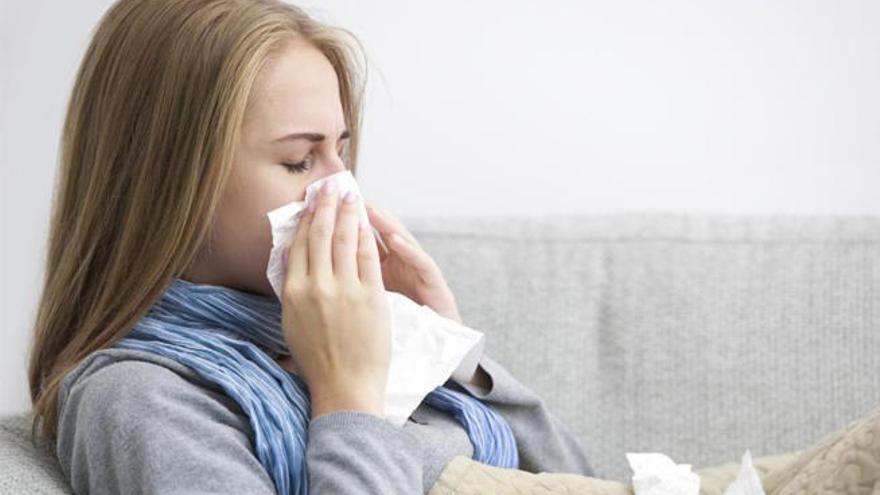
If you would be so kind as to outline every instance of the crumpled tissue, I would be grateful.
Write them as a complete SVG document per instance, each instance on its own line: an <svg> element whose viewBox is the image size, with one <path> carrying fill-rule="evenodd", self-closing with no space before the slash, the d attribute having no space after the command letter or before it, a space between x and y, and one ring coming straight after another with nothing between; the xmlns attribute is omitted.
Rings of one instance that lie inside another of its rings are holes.
<svg viewBox="0 0 880 495"><path fill-rule="evenodd" d="M399 293L385 290L391 314L391 357L385 394L385 418L397 426L403 426L411 414L429 393L450 378L460 383L467 383L477 368L485 347L485 337L483 333L440 315L426 305L421 305ZM301 212L316 199L322 185L327 181L336 180L339 200L349 190L354 190L362 197L356 180L348 169L316 180L307 186L305 200L291 202L267 213L271 227L273 246L271 250L266 275L276 295L281 300L287 265L287 254L293 239ZM360 220L376 232L370 223L364 201L360 200ZM379 234L374 233L375 238L387 250Z"/></svg>
<svg viewBox="0 0 880 495"><path fill-rule="evenodd" d="M742 457L740 469L737 478L728 486L723 495L766 495L759 476L753 465L750 451L746 450Z"/></svg>
<svg viewBox="0 0 880 495"><path fill-rule="evenodd" d="M659 453L625 453L633 473L632 484L635 495L699 495L700 480L699 476L691 470L691 464L676 464L666 455Z"/></svg>
<svg viewBox="0 0 880 495"><path fill-rule="evenodd" d="M626 453L626 457L634 473L632 477L632 485L635 495L699 495L700 485L700 479L698 474L691 471L691 464L675 464L668 456L658 453ZM727 486L723 495L765 495L760 479L752 463L750 451L746 450L741 460L741 465L736 479Z"/></svg>

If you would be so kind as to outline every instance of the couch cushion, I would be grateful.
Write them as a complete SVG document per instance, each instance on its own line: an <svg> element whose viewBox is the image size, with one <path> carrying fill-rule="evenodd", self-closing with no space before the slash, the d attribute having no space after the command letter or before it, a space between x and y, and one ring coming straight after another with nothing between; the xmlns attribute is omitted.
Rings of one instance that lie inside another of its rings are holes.
<svg viewBox="0 0 880 495"><path fill-rule="evenodd" d="M61 471L53 452L47 449L43 443L36 447L31 440L32 416L28 413L0 417L0 494L42 494L51 495L72 493Z"/></svg>

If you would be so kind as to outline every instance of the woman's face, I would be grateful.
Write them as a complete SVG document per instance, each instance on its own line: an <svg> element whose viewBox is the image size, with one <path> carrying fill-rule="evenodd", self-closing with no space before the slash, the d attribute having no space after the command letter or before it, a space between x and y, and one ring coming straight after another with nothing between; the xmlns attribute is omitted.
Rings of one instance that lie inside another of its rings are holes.
<svg viewBox="0 0 880 495"><path fill-rule="evenodd" d="M235 152L232 172L226 189L223 193L208 246L202 246L199 256L180 277L191 282L218 285L275 297L265 273L272 245L271 230L266 213L292 201L304 201L306 188L311 182L346 169L342 157L348 138L335 71L326 57L305 41L297 40L288 44L257 79L252 102L243 123L242 138Z"/></svg>

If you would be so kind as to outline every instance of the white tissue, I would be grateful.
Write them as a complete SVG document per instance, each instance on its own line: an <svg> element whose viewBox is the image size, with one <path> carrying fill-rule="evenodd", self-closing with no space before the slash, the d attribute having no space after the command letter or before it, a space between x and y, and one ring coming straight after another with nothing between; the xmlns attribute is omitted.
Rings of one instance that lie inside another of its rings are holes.
<svg viewBox="0 0 880 495"><path fill-rule="evenodd" d="M385 417L394 424L402 427L427 394L442 385L451 377L456 381L466 383L472 376L484 351L485 341L484 334L438 314L426 305L421 305L396 292L386 291L391 317L391 354L385 400ZM267 213L272 231L273 244L266 272L267 277L276 295L281 299L287 263L287 255L299 218L298 213L311 203L323 184L330 180L337 180L339 199L350 189L360 194L357 182L348 169L316 180L307 186L305 200L292 202ZM368 214L362 199L360 220L370 226ZM376 239L385 247L380 235L375 234Z"/></svg>
<svg viewBox="0 0 880 495"><path fill-rule="evenodd" d="M691 471L691 464L675 464L668 456L658 453L626 453L627 458L634 473L632 477L632 484L635 495L699 495L700 481L699 475ZM723 495L765 495L760 479L752 463L750 451L746 450L743 456L738 476L725 490Z"/></svg>
<svg viewBox="0 0 880 495"><path fill-rule="evenodd" d="M750 451L746 450L742 457L740 469L737 477L726 489L723 495L765 495L760 479L753 465Z"/></svg>
<svg viewBox="0 0 880 495"><path fill-rule="evenodd" d="M691 470L691 464L676 464L666 455L659 453L626 453L627 459L634 473L632 477L632 484L635 495L699 495L700 480L699 476Z"/></svg>

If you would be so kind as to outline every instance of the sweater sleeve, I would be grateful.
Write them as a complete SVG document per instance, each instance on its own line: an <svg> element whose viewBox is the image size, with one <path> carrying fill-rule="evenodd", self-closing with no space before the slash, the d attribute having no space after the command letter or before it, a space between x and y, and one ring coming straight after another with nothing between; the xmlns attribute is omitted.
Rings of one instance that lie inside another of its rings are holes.
<svg viewBox="0 0 880 495"><path fill-rule="evenodd" d="M516 438L520 462L519 469L533 473L546 472L563 472L595 477L595 472L578 441L566 425L553 415L539 395L518 380L500 364L484 353L479 364L490 378L490 389L486 389L454 379L450 381L466 392L489 405L506 419Z"/></svg>
<svg viewBox="0 0 880 495"><path fill-rule="evenodd" d="M221 493L276 494L274 484L255 454L250 423L237 404L221 391L207 388L161 365L139 360L94 360L71 387L61 410L57 451L60 463L75 493L159 493L166 494ZM375 415L357 411L333 411L309 422L306 458L310 494L422 493L422 448L412 434Z"/></svg>
<svg viewBox="0 0 880 495"><path fill-rule="evenodd" d="M423 493L423 453L418 439L410 433L383 418L366 412L342 410L321 415L310 422L307 458L311 494L414 494Z"/></svg>

